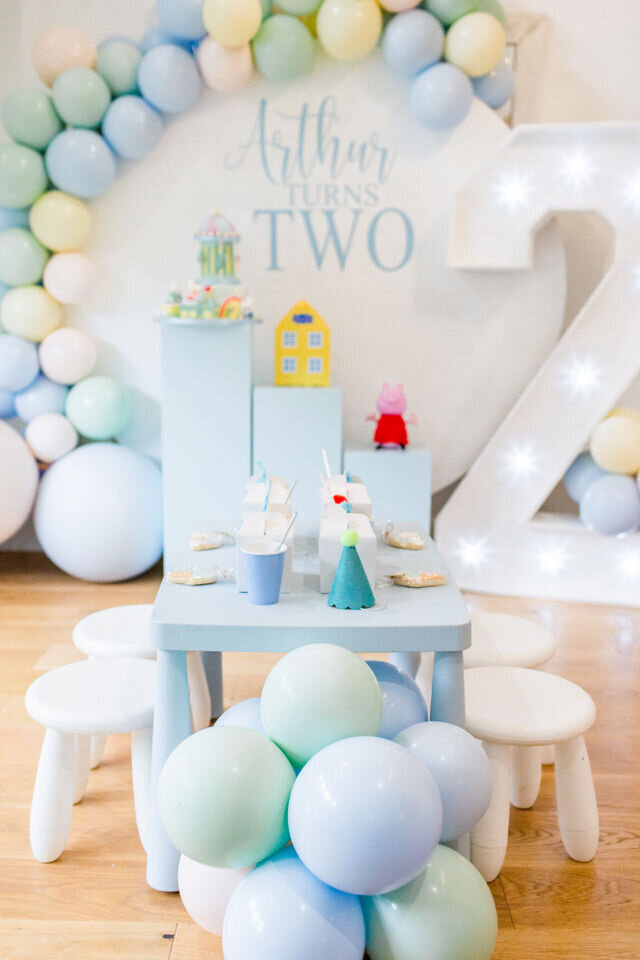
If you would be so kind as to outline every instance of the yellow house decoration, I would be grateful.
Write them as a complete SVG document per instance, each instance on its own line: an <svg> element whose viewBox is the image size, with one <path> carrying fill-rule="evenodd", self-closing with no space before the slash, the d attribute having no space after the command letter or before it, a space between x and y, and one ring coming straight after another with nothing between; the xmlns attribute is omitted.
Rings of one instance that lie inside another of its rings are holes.
<svg viewBox="0 0 640 960"><path fill-rule="evenodd" d="M275 335L275 386L330 386L330 329L314 308L307 301L298 301L277 325Z"/></svg>

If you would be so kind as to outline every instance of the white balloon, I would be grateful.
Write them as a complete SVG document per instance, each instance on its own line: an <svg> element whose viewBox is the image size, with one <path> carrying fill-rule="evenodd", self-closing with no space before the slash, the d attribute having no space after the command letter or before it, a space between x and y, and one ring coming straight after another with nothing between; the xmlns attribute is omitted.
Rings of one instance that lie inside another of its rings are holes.
<svg viewBox="0 0 640 960"><path fill-rule="evenodd" d="M74 384L91 373L95 365L97 352L94 340L84 332L70 328L63 328L54 331L43 340L39 349L39 358L41 369L49 379L57 383L69 385Z"/></svg>
<svg viewBox="0 0 640 960"><path fill-rule="evenodd" d="M77 252L67 252L53 255L46 264L43 277L43 283L48 292L58 301L65 304L77 305L87 300L95 284L96 276L96 271L93 263L85 254Z"/></svg>
<svg viewBox="0 0 640 960"><path fill-rule="evenodd" d="M228 48L221 45L209 35L199 44L196 55L196 59L205 83L211 89L224 93L229 93L240 89L248 84L254 71L249 43L239 47Z"/></svg>
<svg viewBox="0 0 640 960"><path fill-rule="evenodd" d="M36 462L26 443L17 431L4 422L0 422L0 543L4 542L21 528L29 516L37 490L39 473Z"/></svg>
<svg viewBox="0 0 640 960"><path fill-rule="evenodd" d="M78 434L69 420L60 413L43 413L33 419L28 425L25 432L25 439L28 446L36 458L43 463L51 463L73 450L78 443Z"/></svg>
<svg viewBox="0 0 640 960"><path fill-rule="evenodd" d="M180 895L186 911L197 924L209 932L218 936L222 935L224 915L231 896L238 885L252 868L237 869L212 867L195 861L182 854L180 858L178 870L178 883Z"/></svg>

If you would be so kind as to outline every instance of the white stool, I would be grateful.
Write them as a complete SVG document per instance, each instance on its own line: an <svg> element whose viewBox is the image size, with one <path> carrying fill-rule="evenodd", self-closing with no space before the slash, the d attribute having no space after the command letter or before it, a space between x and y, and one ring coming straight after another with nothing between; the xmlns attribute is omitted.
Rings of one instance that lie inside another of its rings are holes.
<svg viewBox="0 0 640 960"><path fill-rule="evenodd" d="M148 802L155 681L155 664L147 660L124 657L81 661L54 669L35 680L26 692L25 705L31 717L46 728L35 781L30 818L30 837L33 856L42 863L56 860L64 849L70 825L72 806L83 798L89 774L91 738L112 733L131 733L133 790L138 829L143 846L145 842L146 810Z"/></svg>
<svg viewBox="0 0 640 960"><path fill-rule="evenodd" d="M149 640L152 604L133 604L103 609L85 617L74 626L72 637L74 645L91 658L126 656L155 660L157 652ZM209 725L211 718L211 702L208 684L200 654L195 651L187 654L187 664L190 695L192 728L195 732ZM96 738L91 744L91 768L97 766L103 754L106 738Z"/></svg>
<svg viewBox="0 0 640 960"><path fill-rule="evenodd" d="M592 775L583 735L593 724L596 711L591 697L576 684L554 675L526 668L493 666L472 668L465 672L466 719L469 732L482 741L492 766L494 781L492 799L488 810L471 832L471 860L488 882L499 874L504 860L508 839L510 782L513 777L513 794L519 801L518 806L530 807L538 793L540 778L539 748L550 743L556 746L555 774L558 822L563 843L571 859L588 862L595 854L598 842L599 820Z"/></svg>

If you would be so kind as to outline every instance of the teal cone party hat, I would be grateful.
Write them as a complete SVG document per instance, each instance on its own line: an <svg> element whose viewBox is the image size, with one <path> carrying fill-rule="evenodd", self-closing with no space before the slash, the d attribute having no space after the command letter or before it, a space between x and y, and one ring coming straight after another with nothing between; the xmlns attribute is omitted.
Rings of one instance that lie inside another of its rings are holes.
<svg viewBox="0 0 640 960"><path fill-rule="evenodd" d="M372 607L375 602L375 598L356 548L359 539L357 531L350 529L345 529L341 536L342 550L339 562L328 599L328 604L339 609L358 609Z"/></svg>

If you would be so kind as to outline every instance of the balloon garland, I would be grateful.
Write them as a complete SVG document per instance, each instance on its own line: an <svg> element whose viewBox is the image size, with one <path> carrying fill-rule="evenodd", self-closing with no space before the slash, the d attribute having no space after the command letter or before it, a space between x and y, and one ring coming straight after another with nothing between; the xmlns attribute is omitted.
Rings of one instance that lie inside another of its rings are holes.
<svg viewBox="0 0 640 960"><path fill-rule="evenodd" d="M88 201L104 192L116 176L120 159L141 159L157 145L167 119L192 107L204 84L219 93L230 93L250 84L256 69L271 82L289 82L311 71L318 47L337 60L355 61L369 54L381 40L383 56L392 70L407 80L410 107L419 120L434 128L449 128L464 120L475 94L494 109L506 103L513 91L513 74L505 56L504 12L498 0L368 0L280 0L277 7L269 0L156 0L157 23L137 42L127 37L109 37L97 46L76 28L60 25L43 30L32 47L32 62L44 86L13 91L3 100L1 121L12 142L0 145L0 402L0 418L20 417L28 422L24 439L0 432L0 457L24 479L9 485L0 507L0 542L14 534L25 521L37 492L31 480L37 459L42 470L73 451L80 437L90 441L111 440L124 430L131 414L128 391L111 378L92 374L97 350L91 338L79 331L62 328L64 306L84 303L95 283L94 267L82 250L92 228Z"/></svg>

